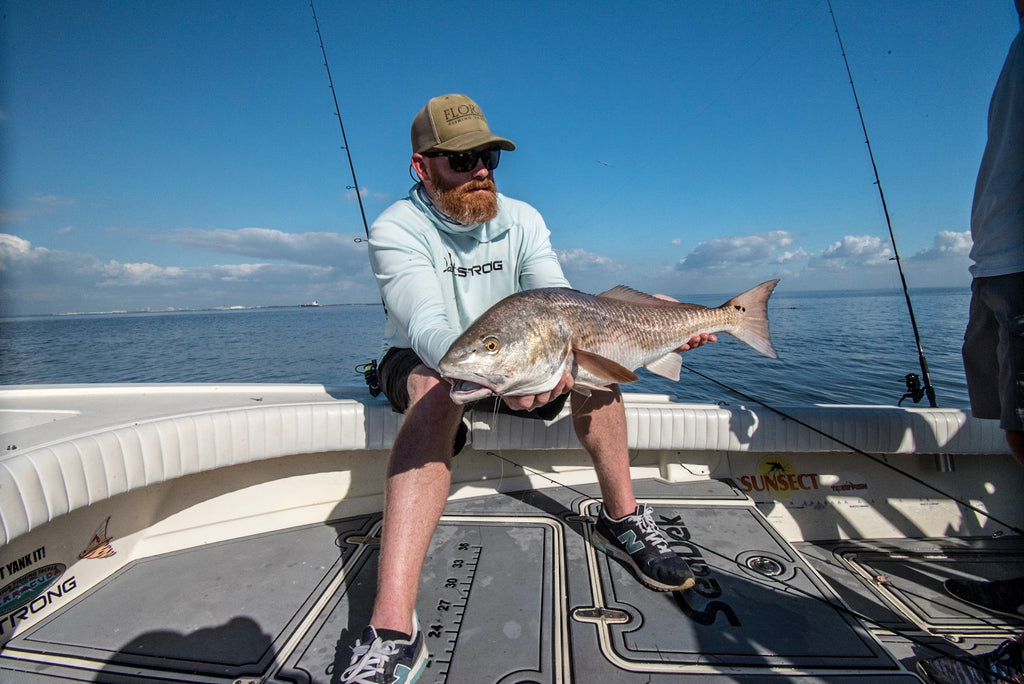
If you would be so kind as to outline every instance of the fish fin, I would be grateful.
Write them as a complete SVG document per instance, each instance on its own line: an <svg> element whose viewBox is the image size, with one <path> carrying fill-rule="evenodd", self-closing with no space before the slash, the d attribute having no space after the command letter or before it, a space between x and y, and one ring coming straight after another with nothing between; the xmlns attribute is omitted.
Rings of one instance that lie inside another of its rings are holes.
<svg viewBox="0 0 1024 684"><path fill-rule="evenodd" d="M671 352L663 356L648 363L645 367L648 371L674 381L679 381L682 360L679 353Z"/></svg>
<svg viewBox="0 0 1024 684"><path fill-rule="evenodd" d="M611 391L610 386L605 386L593 384L585 382L579 382L574 384L572 390L585 397L590 397L593 391Z"/></svg>
<svg viewBox="0 0 1024 684"><path fill-rule="evenodd" d="M719 308L739 308L745 312L737 328L728 331L734 336L770 358L779 358L773 346L770 334L767 313L767 302L779 280L775 279L765 282L733 298Z"/></svg>
<svg viewBox="0 0 1024 684"><path fill-rule="evenodd" d="M676 308L706 308L699 305L679 302L659 298L649 294L644 293L623 285L619 285L597 295L597 297L647 306L656 306Z"/></svg>
<svg viewBox="0 0 1024 684"><path fill-rule="evenodd" d="M631 371L613 360L595 353L573 348L573 353L577 364L598 378L605 379L610 383L628 383L637 381L638 377Z"/></svg>

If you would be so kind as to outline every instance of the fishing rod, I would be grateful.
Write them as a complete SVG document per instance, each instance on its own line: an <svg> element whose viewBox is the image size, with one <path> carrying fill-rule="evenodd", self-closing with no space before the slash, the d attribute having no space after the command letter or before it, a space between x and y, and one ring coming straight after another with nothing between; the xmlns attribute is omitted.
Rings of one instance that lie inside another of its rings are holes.
<svg viewBox="0 0 1024 684"><path fill-rule="evenodd" d="M368 239L368 225L357 179L353 161L348 142L332 77L313 1L311 0L310 5L322 54L330 88L335 108L335 112L341 132L343 143L343 148L346 153L353 183L350 187L346 185L346 189L355 189L356 196L365 233Z"/></svg>
<svg viewBox="0 0 1024 684"><path fill-rule="evenodd" d="M915 374L910 374L905 377L908 392L900 399L912 398L916 404L923 396L927 396L931 407L937 407L935 392L930 380L930 374L912 305L908 287L896 243L894 232L867 130L863 113L854 83L852 73L832 6L831 0L827 0L828 6L853 94L871 163L894 253L893 259L896 263L903 289L915 340L922 374L920 380ZM920 383L923 378L923 387Z"/></svg>
<svg viewBox="0 0 1024 684"><path fill-rule="evenodd" d="M310 0L310 6L329 84L342 137L343 143L342 148L346 153L353 185L345 187L355 191L365 235L368 242L369 238L369 230L361 193L357 179L353 161L344 126L337 95L335 89L313 0ZM372 396L376 397L382 392L377 373L377 361L375 359L367 363L361 364L354 369L356 373L362 375ZM363 242L363 238L356 238L355 242ZM386 313L386 306L382 300L382 305Z"/></svg>

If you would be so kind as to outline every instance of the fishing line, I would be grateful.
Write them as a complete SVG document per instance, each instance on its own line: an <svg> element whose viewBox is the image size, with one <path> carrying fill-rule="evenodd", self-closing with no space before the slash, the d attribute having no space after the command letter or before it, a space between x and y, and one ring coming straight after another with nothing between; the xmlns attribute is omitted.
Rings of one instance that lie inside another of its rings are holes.
<svg viewBox="0 0 1024 684"><path fill-rule="evenodd" d="M332 78L315 8L312 0L310 5L321 50L335 108L335 112L341 132L343 143L342 149L345 150L353 183L352 187L347 185L345 189L354 189L356 196L365 233L368 239L368 225L354 166L341 114L338 100ZM360 237L356 239L357 243L363 241Z"/></svg>
<svg viewBox="0 0 1024 684"><path fill-rule="evenodd" d="M847 442L727 384L713 378L683 363L681 367L737 395L746 400L757 404L783 418L803 427L879 464L939 495L1000 525L1017 534L1024 535L1024 530L995 516L990 512L954 496L918 477L909 473L877 456ZM591 496L531 469L530 472L554 484L568 489L584 496ZM494 452L486 452L494 456L526 471L526 467Z"/></svg>
<svg viewBox="0 0 1024 684"><path fill-rule="evenodd" d="M927 396L931 407L937 407L935 392L930 380L930 375L912 305L908 287L896 243L894 232L867 130L865 120L854 83L852 73L832 6L831 0L827 0L828 6L849 80L860 121L883 211L894 253L894 257L898 270L904 293L918 353L923 382L923 387L915 387L911 376L907 376L908 393L903 398L911 397L916 404L921 399L921 393Z"/></svg>
<svg viewBox="0 0 1024 684"><path fill-rule="evenodd" d="M762 407L819 435L827 438L857 454L864 456L876 463L881 465L946 498L999 524L1020 535L1024 535L1024 530L1002 520L982 509L960 499L880 458L793 416L758 399L692 368L684 363L681 367L747 400L755 403Z"/></svg>
<svg viewBox="0 0 1024 684"><path fill-rule="evenodd" d="M526 473L537 476L555 485L569 490L585 498L593 498L593 495L582 491L571 486L558 481L546 475L540 471L520 464L511 459L493 451L488 451L487 454L495 457L502 461L507 463L522 470Z"/></svg>

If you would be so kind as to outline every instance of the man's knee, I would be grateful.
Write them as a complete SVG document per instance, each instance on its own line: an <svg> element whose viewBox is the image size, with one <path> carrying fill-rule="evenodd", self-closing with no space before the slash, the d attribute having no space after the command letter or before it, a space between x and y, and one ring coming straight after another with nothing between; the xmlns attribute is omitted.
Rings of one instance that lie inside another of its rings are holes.
<svg viewBox="0 0 1024 684"><path fill-rule="evenodd" d="M407 384L410 403L406 413L411 413L415 407L415 412L421 416L425 416L432 420L455 424L462 415L464 407L453 402L450 397L450 384L439 376L436 372L424 365L419 365L410 373Z"/></svg>
<svg viewBox="0 0 1024 684"><path fill-rule="evenodd" d="M1024 431L1010 430L1006 430L1005 433L1007 442L1010 448L1012 453L1021 465L1024 465Z"/></svg>
<svg viewBox="0 0 1024 684"><path fill-rule="evenodd" d="M450 384L425 365L419 365L411 372L407 383L410 402L405 414L402 431L408 430L425 444L433 444L435 438L451 444L451 456L458 454L467 443L468 433L462 418L465 412L465 407L454 402L450 397ZM444 453L449 454L447 445Z"/></svg>
<svg viewBox="0 0 1024 684"><path fill-rule="evenodd" d="M577 392L571 392L570 402L572 413L577 416L592 412L611 405L618 404L622 404L622 397L619 385L613 384L604 389L598 390L592 390L589 395L584 395Z"/></svg>
<svg viewBox="0 0 1024 684"><path fill-rule="evenodd" d="M434 403L439 403L439 397L449 397L450 385L434 371L422 364L412 370L407 379L407 386L411 406L425 400ZM449 398L446 403L454 404Z"/></svg>

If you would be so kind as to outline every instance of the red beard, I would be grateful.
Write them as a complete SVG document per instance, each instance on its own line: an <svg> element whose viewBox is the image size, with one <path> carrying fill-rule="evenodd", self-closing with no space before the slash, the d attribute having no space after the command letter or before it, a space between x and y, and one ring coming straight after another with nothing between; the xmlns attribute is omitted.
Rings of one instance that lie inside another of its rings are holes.
<svg viewBox="0 0 1024 684"><path fill-rule="evenodd" d="M444 179L434 176L432 198L439 210L459 222L472 225L484 223L491 220L497 216L498 210L495 182L490 178L479 180L473 180L461 185L448 184ZM476 190L488 191L482 193Z"/></svg>

